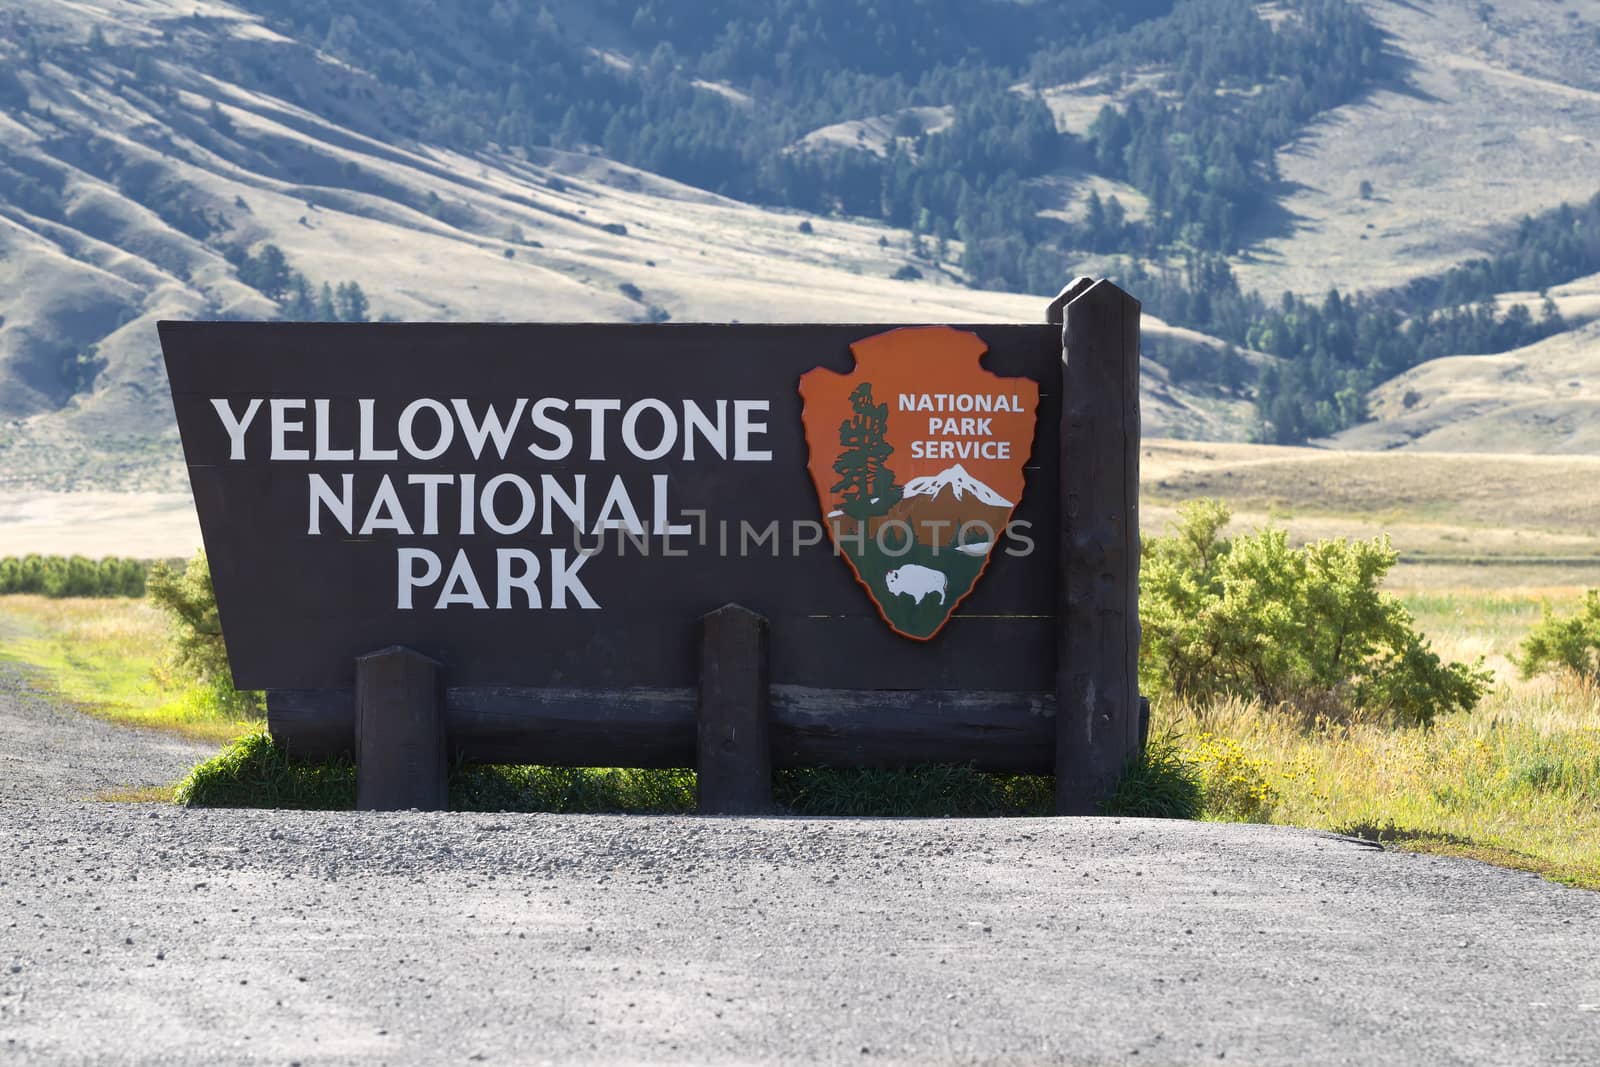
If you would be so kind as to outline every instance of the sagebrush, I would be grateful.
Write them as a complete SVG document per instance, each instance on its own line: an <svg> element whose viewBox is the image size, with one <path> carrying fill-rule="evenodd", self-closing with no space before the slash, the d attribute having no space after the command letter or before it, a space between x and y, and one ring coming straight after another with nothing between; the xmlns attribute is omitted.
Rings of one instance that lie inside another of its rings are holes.
<svg viewBox="0 0 1600 1067"><path fill-rule="evenodd" d="M1557 616L1545 603L1541 621L1532 629L1522 643L1518 665L1524 678L1548 671L1568 671L1580 678L1591 682L1600 680L1600 590L1587 590L1582 606L1574 615Z"/></svg>
<svg viewBox="0 0 1600 1067"><path fill-rule="evenodd" d="M1487 691L1492 676L1482 663L1447 663L1432 651L1401 601L1378 587L1398 558L1386 537L1367 541L1338 538L1291 548L1284 530L1271 528L1229 540L1221 534L1232 515L1221 502L1197 499L1180 507L1181 522L1173 535L1145 541L1141 577L1141 679L1147 692L1202 702L1230 696L1293 705L1324 715L1376 714L1403 724L1425 724L1441 712L1472 709Z"/></svg>
<svg viewBox="0 0 1600 1067"><path fill-rule="evenodd" d="M264 709L264 695L256 691L242 691L234 688L207 558L202 550L181 569L159 562L150 569L146 590L151 601L167 615L169 627L165 672L200 689L220 708L237 713L259 715Z"/></svg>
<svg viewBox="0 0 1600 1067"><path fill-rule="evenodd" d="M30 554L25 556L0 559L0 594L34 594L54 598L85 597L143 597L146 591L146 576L150 565L141 560L112 557L97 560L75 555L70 557Z"/></svg>

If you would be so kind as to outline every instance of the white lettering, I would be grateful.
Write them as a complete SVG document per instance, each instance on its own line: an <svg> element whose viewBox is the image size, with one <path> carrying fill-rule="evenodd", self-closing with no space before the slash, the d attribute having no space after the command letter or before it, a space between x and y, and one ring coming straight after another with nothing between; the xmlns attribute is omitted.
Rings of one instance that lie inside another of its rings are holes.
<svg viewBox="0 0 1600 1067"><path fill-rule="evenodd" d="M287 417L287 411L304 411L306 404L304 399L271 398L270 403L271 433L271 450L270 459L276 461L308 461L311 455L308 450L287 448L287 434L303 432L304 425L302 421L290 421Z"/></svg>
<svg viewBox="0 0 1600 1067"><path fill-rule="evenodd" d="M541 489L545 506L541 533L545 536L551 536L554 513L558 508L574 526L575 531L582 531L584 527L583 501L587 475L580 474L573 477L574 495L568 495L554 476L546 474L541 476Z"/></svg>
<svg viewBox="0 0 1600 1067"><path fill-rule="evenodd" d="M622 429L624 444L635 457L646 460L657 460L671 450L676 441L678 424L675 415L665 403L656 399L646 399L629 406L623 420ZM640 415L645 411L654 411L662 421L662 435L655 447L647 449L640 444L637 434L637 425Z"/></svg>
<svg viewBox="0 0 1600 1067"><path fill-rule="evenodd" d="M573 445L572 433L565 424L550 417L545 413L552 410L563 411L568 409L567 401L555 398L544 398L532 406L531 420L536 428L554 437L558 444L553 448L547 448L535 443L529 445L528 451L539 459L553 461L565 459L571 452Z"/></svg>
<svg viewBox="0 0 1600 1067"><path fill-rule="evenodd" d="M245 433L262 405L262 398L255 398L250 401L242 418L235 417L227 400L223 398L214 398L211 402L221 420L230 440L230 461L241 461L246 458L245 443Z"/></svg>
<svg viewBox="0 0 1600 1067"><path fill-rule="evenodd" d="M698 432L702 438L716 453L719 458L727 459L726 446L727 431L726 427L727 401L719 398L716 402L716 421L712 422L696 402L688 400L684 402L685 439L684 460L694 461L694 436Z"/></svg>
<svg viewBox="0 0 1600 1067"><path fill-rule="evenodd" d="M400 548L398 552L398 610L413 610L413 590L428 586L439 580L442 565L437 553L424 549ZM424 563L424 571L419 576L414 565L418 562Z"/></svg>
<svg viewBox="0 0 1600 1067"><path fill-rule="evenodd" d="M502 548L497 551L497 610L509 610L512 606L511 589L521 589L526 595L528 609L539 609L542 605L540 594L534 583L540 571L538 559L530 550L518 548ZM512 563L522 563L520 574L513 574Z"/></svg>
<svg viewBox="0 0 1600 1067"><path fill-rule="evenodd" d="M435 606L436 611L458 604L466 604L477 610L487 610L488 606L468 560L465 549L459 549Z"/></svg>
<svg viewBox="0 0 1600 1067"><path fill-rule="evenodd" d="M331 447L330 440L331 431L330 400L325 398L314 400L316 427L315 459L320 462L353 461L355 453L353 449L335 449Z"/></svg>
<svg viewBox="0 0 1600 1067"><path fill-rule="evenodd" d="M451 404L461 425L474 459L479 459L486 440L492 435L500 459L504 460L512 442L516 425L527 405L526 397L517 399L510 418L505 422L501 422L492 403L487 406L481 423L475 420L466 399L452 399Z"/></svg>
<svg viewBox="0 0 1600 1067"><path fill-rule="evenodd" d="M520 533L533 520L536 504L533 488L524 478L515 474L500 474L489 480L482 491L481 507L485 524L495 532L504 535ZM496 494L501 485L515 485L522 499L522 507L515 522L503 523L498 516L495 503Z"/></svg>
<svg viewBox="0 0 1600 1067"><path fill-rule="evenodd" d="M322 508L325 505L347 534L353 533L353 512L354 506L353 475L348 473L342 475L342 491L336 498L332 489L320 474L308 474L309 504L309 518L308 535L321 535L320 520Z"/></svg>
<svg viewBox="0 0 1600 1067"><path fill-rule="evenodd" d="M605 433L606 413L621 410L621 400L583 399L574 402L573 407L578 410L588 412L590 416L590 460L602 462L605 458Z"/></svg>
<svg viewBox="0 0 1600 1067"><path fill-rule="evenodd" d="M767 424L763 421L757 422L752 419L752 413L769 411L769 400L737 400L734 404L735 461L746 461L763 462L772 460L772 451L751 449L750 440L752 436L766 434Z"/></svg>
<svg viewBox="0 0 1600 1067"><path fill-rule="evenodd" d="M652 476L654 493L653 530L655 534L667 537L692 533L694 528L691 524L683 523L673 525L668 523L668 501L669 475L657 473Z"/></svg>
<svg viewBox="0 0 1600 1067"><path fill-rule="evenodd" d="M599 517L589 532L596 532L614 529L622 529L634 534L642 534L646 532L628 493L622 477L618 475L613 478L610 489L601 507ZM613 512L618 512L617 516L613 518Z"/></svg>
<svg viewBox="0 0 1600 1067"><path fill-rule="evenodd" d="M441 486L452 484L455 480L453 476L445 474L413 474L408 477L408 485L422 485L424 492L424 507L422 536L436 536L438 532L438 490Z"/></svg>
<svg viewBox="0 0 1600 1067"><path fill-rule="evenodd" d="M405 536L411 536L413 532L389 475L383 475L359 534L364 537L380 529L393 530Z"/></svg>
<svg viewBox="0 0 1600 1067"><path fill-rule="evenodd" d="M566 609L568 593L574 597L580 608L590 610L599 609L598 605L577 576L577 572L589 558L585 553L578 553L569 567L567 563L567 551L563 549L553 549L550 554L552 567L551 584L551 608L556 609Z"/></svg>
<svg viewBox="0 0 1600 1067"><path fill-rule="evenodd" d="M454 437L454 423L447 408L439 401L429 398L420 398L407 405L400 416L398 429L401 445L412 458L424 461L436 459L448 449ZM423 449L415 441L414 422L417 415L422 410L432 411L439 424L439 435L432 448Z"/></svg>
<svg viewBox="0 0 1600 1067"><path fill-rule="evenodd" d="M361 461L393 461L399 457L396 449L379 449L374 446L374 412L375 400L370 398L358 399L359 419L359 457Z"/></svg>

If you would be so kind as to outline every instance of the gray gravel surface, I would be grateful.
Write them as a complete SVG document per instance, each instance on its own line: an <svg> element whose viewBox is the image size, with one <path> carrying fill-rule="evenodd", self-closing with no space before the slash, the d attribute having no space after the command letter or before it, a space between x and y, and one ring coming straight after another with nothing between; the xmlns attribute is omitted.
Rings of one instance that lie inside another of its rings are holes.
<svg viewBox="0 0 1600 1067"><path fill-rule="evenodd" d="M1176 1064L1600 1064L1600 896L1469 862L1392 853L1329 835L1260 827L1112 820L898 821L237 812L21 799L13 788L0 803L0 1063L269 1063L808 1062ZM57 722L63 753L101 729L81 719L42 719L0 694L0 755L29 759L40 733L13 733L16 721ZM127 763L102 778L84 768L102 756L59 756L24 784L67 770L80 776L53 796L81 795L84 783L129 777ZM128 734L125 749L91 740L92 753L135 752L147 735Z"/></svg>
<svg viewBox="0 0 1600 1067"><path fill-rule="evenodd" d="M130 729L93 718L48 699L34 688L26 672L15 664L0 660L0 804L80 801L106 790L170 783L215 749L156 731ZM0 629L0 650L7 634Z"/></svg>

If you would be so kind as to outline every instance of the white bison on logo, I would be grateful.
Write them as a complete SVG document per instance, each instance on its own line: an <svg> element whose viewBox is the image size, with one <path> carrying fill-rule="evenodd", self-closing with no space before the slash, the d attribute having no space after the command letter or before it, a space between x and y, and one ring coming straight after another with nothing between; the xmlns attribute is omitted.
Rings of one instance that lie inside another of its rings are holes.
<svg viewBox="0 0 1600 1067"><path fill-rule="evenodd" d="M884 580L887 590L892 594L910 596L919 605L926 596L937 592L941 606L945 603L948 584L947 574L939 570L916 564L907 564L887 573Z"/></svg>

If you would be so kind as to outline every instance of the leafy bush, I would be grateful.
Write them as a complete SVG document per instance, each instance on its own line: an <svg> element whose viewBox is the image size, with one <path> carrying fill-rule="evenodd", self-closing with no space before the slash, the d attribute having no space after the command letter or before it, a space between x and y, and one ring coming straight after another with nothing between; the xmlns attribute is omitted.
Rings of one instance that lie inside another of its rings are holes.
<svg viewBox="0 0 1600 1067"><path fill-rule="evenodd" d="M234 689L207 559L202 550L180 571L163 562L153 565L147 581L148 594L153 603L168 616L169 628L166 672L207 691L217 706L242 714L260 714L264 704L263 694L256 691L242 691Z"/></svg>
<svg viewBox="0 0 1600 1067"><path fill-rule="evenodd" d="M0 559L0 594L26 593L54 597L142 597L145 592L147 564L138 560L110 557L97 561L78 556L67 557L32 555Z"/></svg>
<svg viewBox="0 0 1600 1067"><path fill-rule="evenodd" d="M1156 818L1195 819L1202 814L1204 799L1200 774L1192 762L1186 759L1175 736L1163 734L1152 737L1144 749L1133 756L1110 794L1101 804L1103 814L1114 816Z"/></svg>
<svg viewBox="0 0 1600 1067"><path fill-rule="evenodd" d="M1518 665L1525 679L1543 671L1565 670L1589 681L1600 679L1600 591L1590 590L1586 594L1582 608L1574 616L1556 617L1546 602L1541 622L1534 627L1523 641Z"/></svg>
<svg viewBox="0 0 1600 1067"><path fill-rule="evenodd" d="M216 755L196 765L180 783L174 797L176 803L187 806L301 809L308 810L346 810L354 807L356 791L355 766L346 759L314 764L291 759L283 748L262 731L240 738Z"/></svg>
<svg viewBox="0 0 1600 1067"><path fill-rule="evenodd" d="M1291 549L1284 530L1272 529L1230 540L1221 536L1232 515L1220 501L1198 500L1182 506L1180 528L1171 536L1146 541L1141 579L1141 675L1146 691L1201 701L1232 695L1273 703L1290 702L1336 714L1374 713L1404 724L1426 724L1440 711L1472 709L1486 691L1492 676L1481 664L1444 663L1428 646L1400 601L1378 589L1397 557L1385 537L1368 542L1334 539Z"/></svg>

